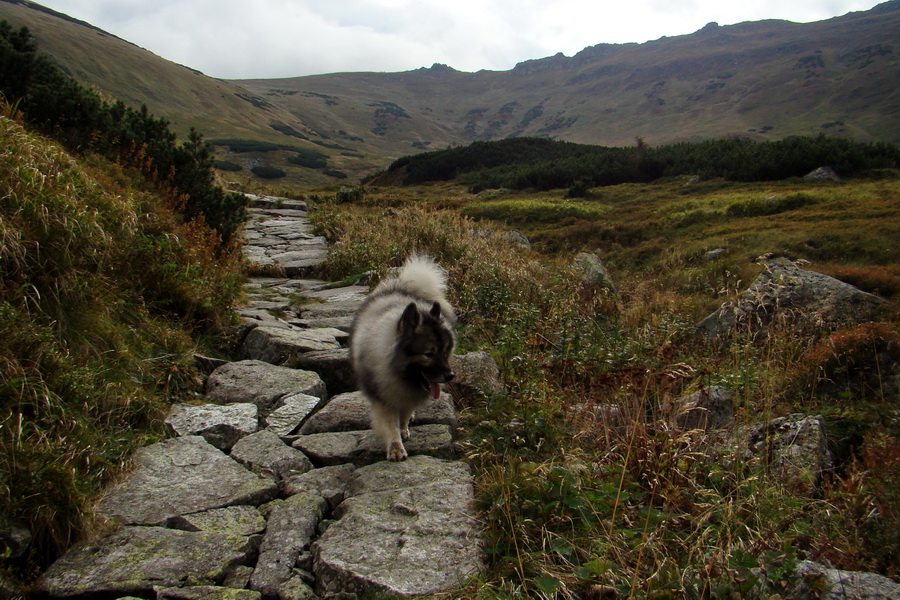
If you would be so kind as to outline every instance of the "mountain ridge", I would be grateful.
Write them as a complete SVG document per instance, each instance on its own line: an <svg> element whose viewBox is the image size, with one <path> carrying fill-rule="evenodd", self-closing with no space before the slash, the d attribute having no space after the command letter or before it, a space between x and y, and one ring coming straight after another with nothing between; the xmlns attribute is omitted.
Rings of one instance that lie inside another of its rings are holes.
<svg viewBox="0 0 900 600"><path fill-rule="evenodd" d="M218 155L243 167L243 178L254 165L276 166L286 171L285 185L336 183L335 176L360 176L377 171L399 156L484 140L531 136L610 146L632 145L637 137L652 145L735 136L764 140L820 133L866 141L900 142L900 49L894 32L900 29L900 0L890 0L871 9L812 23L766 20L720 26L712 22L694 33L639 43L593 45L569 57L563 54L523 61L506 71L463 72L441 64L398 73L337 73L275 79L221 80L169 62L118 38L76 36L73 24L19 1L4 0L0 2L0 18L30 28L44 51L74 77L130 104L146 103L151 111L171 121L181 136L194 125L212 140L242 139L293 145L327 154L327 167L312 169L289 163L291 150L232 153L225 144L216 147Z"/></svg>

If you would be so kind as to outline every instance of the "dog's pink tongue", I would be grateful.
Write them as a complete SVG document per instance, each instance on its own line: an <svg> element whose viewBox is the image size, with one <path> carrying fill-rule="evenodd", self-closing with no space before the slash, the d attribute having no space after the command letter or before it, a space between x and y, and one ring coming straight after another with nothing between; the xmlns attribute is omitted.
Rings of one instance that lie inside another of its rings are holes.
<svg viewBox="0 0 900 600"><path fill-rule="evenodd" d="M436 400L440 398L441 391L439 383L427 379L432 397Z"/></svg>

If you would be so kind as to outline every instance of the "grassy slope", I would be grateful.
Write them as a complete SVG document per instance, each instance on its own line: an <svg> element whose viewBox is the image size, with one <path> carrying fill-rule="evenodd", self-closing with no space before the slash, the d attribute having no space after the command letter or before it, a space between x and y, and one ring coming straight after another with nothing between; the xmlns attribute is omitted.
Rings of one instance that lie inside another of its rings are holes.
<svg viewBox="0 0 900 600"><path fill-rule="evenodd" d="M489 398L462 398L463 445L476 471L478 502L486 517L491 568L482 579L451 595L460 598L520 597L525 594L562 597L786 597L793 588L792 565L801 558L824 560L846 569L873 569L896 577L900 571L900 478L900 423L896 415L897 387L890 374L873 372L879 356L895 365L900 358L900 257L894 239L900 220L900 180L895 178L820 185L798 180L752 184L662 182L595 189L587 200L564 200L563 192L470 194L453 184L400 188L369 188L363 202L324 208L314 215L322 230L338 243L329 259L329 276L338 277L368 269L385 270L413 249L431 251L451 272L451 298L461 312L460 347L488 350L499 363L510 393ZM881 322L817 338L792 330L777 331L757 346L740 339L720 349L696 343L692 325L723 303L734 299L760 273L754 257L766 252L783 253L888 298ZM815 493L806 485L783 485L755 461L721 448L718 435L675 430L665 418L672 399L710 385L724 385L736 393L738 430L760 420L797 411L823 415L840 466ZM620 294L614 299L581 284L569 265L573 252L596 249L611 272ZM758 217L735 217L730 208L803 193L810 201L796 209ZM538 252L524 252L495 237L472 237L471 227L504 229L514 226L529 234ZM728 251L719 261L703 261L704 252L721 246Z"/></svg>
<svg viewBox="0 0 900 600"><path fill-rule="evenodd" d="M175 201L152 191L140 176L93 157L77 160L49 141L31 134L5 116L0 116L0 259L0 529L22 522L35 538L29 552L21 561L7 561L0 551L0 571L10 567L30 577L91 527L91 500L126 467L132 450L163 434L162 420L171 401L196 397L200 381L191 357L198 337L213 324L231 319L229 307L239 290L242 276L237 270L236 254L215 254L216 241L209 230L195 224L184 224L170 206Z"/></svg>

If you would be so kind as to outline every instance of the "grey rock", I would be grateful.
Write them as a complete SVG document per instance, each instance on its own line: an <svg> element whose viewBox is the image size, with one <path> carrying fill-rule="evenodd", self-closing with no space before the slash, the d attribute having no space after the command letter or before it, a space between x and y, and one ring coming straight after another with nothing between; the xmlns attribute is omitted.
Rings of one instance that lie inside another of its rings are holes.
<svg viewBox="0 0 900 600"><path fill-rule="evenodd" d="M357 431L370 429L370 403L361 391L355 391L334 396L300 428L300 434L307 435L317 433L345 431ZM411 425L442 424L455 428L457 421L452 399L448 394L442 393L437 400L430 399L415 412L411 421Z"/></svg>
<svg viewBox="0 0 900 600"><path fill-rule="evenodd" d="M339 592L347 592L363 595L381 592L406 596L434 594L454 587L483 568L483 556L480 549L480 531L474 519L473 488L467 464L419 456L400 463L383 462L357 470L351 483L348 497L335 512L339 518L313 546L317 593L322 595Z"/></svg>
<svg viewBox="0 0 900 600"><path fill-rule="evenodd" d="M286 499L275 507L269 517L266 535L261 545L259 558L250 582L251 589L260 591L267 596L272 595L277 587L286 582L292 576L295 563L300 553L308 548L327 507L327 503L321 496L314 494L297 494Z"/></svg>
<svg viewBox="0 0 900 600"><path fill-rule="evenodd" d="M175 404L164 422L176 436L200 435L215 447L226 452L241 438L258 430L258 410L256 405L247 403L236 403L227 405L210 404L200 405Z"/></svg>
<svg viewBox="0 0 900 600"><path fill-rule="evenodd" d="M313 351L335 349L340 348L340 344L330 330L310 329L285 329L261 325L248 332L242 346L242 354L245 359L258 360L277 365L295 365L300 355Z"/></svg>
<svg viewBox="0 0 900 600"><path fill-rule="evenodd" d="M321 433L299 436L293 445L307 455L316 466L326 466L350 463L360 467L386 459L384 446L371 431L349 431L347 432ZM446 425L433 424L410 427L410 438L404 444L409 455L425 454L442 458L454 458L451 429Z"/></svg>
<svg viewBox="0 0 900 600"><path fill-rule="evenodd" d="M341 317L348 317L353 318L362 301L357 300L344 300L342 301L334 301L326 303L305 305L299 308L299 316L304 319L319 319Z"/></svg>
<svg viewBox="0 0 900 600"><path fill-rule="evenodd" d="M216 509L175 517L168 521L167 526L171 528L186 531L202 531L247 537L260 534L266 530L266 521L257 507L243 505Z"/></svg>
<svg viewBox="0 0 900 600"><path fill-rule="evenodd" d="M827 568L820 564L810 561L802 561L795 570L795 574L801 581L791 597L800 600L844 600L850 598L856 600L900 600L900 585L887 577L874 573L847 571ZM815 588L809 584L816 581Z"/></svg>
<svg viewBox="0 0 900 600"><path fill-rule="evenodd" d="M15 559L23 556L31 544L33 537L32 533L27 527L20 523L13 523L0 531L0 556L4 556L7 552L9 558Z"/></svg>
<svg viewBox="0 0 900 600"><path fill-rule="evenodd" d="M356 390L356 379L348 348L334 349L310 352L300 355L294 363L296 367L317 373L325 383L330 394L334 395Z"/></svg>
<svg viewBox="0 0 900 600"><path fill-rule="evenodd" d="M469 399L487 394L491 395L502 394L506 389L500 378L499 368L494 360L487 352L477 351L461 355L452 355L450 361L450 365L455 374L455 378L448 386L456 399Z"/></svg>
<svg viewBox="0 0 900 600"><path fill-rule="evenodd" d="M344 499L347 486L356 468L353 464L341 464L312 470L302 474L289 477L283 483L283 490L286 495L293 495L301 493L311 493L320 495L326 500L332 510Z"/></svg>
<svg viewBox="0 0 900 600"><path fill-rule="evenodd" d="M231 457L251 470L267 476L277 481L290 476L304 473L312 469L312 464L306 455L282 442L278 435L268 430L264 430L248 436L237 442L231 452Z"/></svg>
<svg viewBox="0 0 900 600"><path fill-rule="evenodd" d="M280 211L276 214L282 214L280 210L293 210L305 212L309 210L306 202L302 200L297 200L288 198L249 194L244 194L248 199L248 207L255 208L275 209Z"/></svg>
<svg viewBox="0 0 900 600"><path fill-rule="evenodd" d="M755 456L763 459L774 476L789 486L800 492L808 492L818 483L823 473L832 468L833 460L829 450L822 417L793 414L753 427L746 442L746 457L751 458Z"/></svg>
<svg viewBox="0 0 900 600"><path fill-rule="evenodd" d="M339 316L323 316L321 317L312 315L308 318L293 319L289 321L292 325L303 328L336 328L348 333L352 330L353 318L354 313Z"/></svg>
<svg viewBox="0 0 900 600"><path fill-rule="evenodd" d="M178 587L158 588L156 591L156 600L261 600L262 596L259 592L243 589L234 589L222 586L193 586L191 587Z"/></svg>
<svg viewBox="0 0 900 600"><path fill-rule="evenodd" d="M728 390L719 386L712 386L677 401L675 411L675 418L677 426L683 429L716 429L726 427L732 423L734 416L733 394Z"/></svg>
<svg viewBox="0 0 900 600"><path fill-rule="evenodd" d="M221 403L249 402L257 405L261 417L266 418L271 411L278 407L281 399L291 394L301 393L321 398L326 394L325 384L317 374L311 372L273 365L262 361L246 360L224 365L212 373L207 383L207 399Z"/></svg>
<svg viewBox="0 0 900 600"><path fill-rule="evenodd" d="M258 505L272 498L277 492L277 485L269 479L251 473L198 436L187 436L162 442L139 449L134 455L136 469L129 477L114 487L100 503L97 510L100 515L120 521L125 524L160 525L172 517L217 508L242 504Z"/></svg>
<svg viewBox="0 0 900 600"><path fill-rule="evenodd" d="M306 420L324 401L317 397L301 393L285 396L280 402L280 406L270 413L265 420L267 429L282 437L288 436L296 431Z"/></svg>
<svg viewBox="0 0 900 600"><path fill-rule="evenodd" d="M706 252L703 257L704 262L712 262L718 259L726 253L726 250L723 248L717 248Z"/></svg>
<svg viewBox="0 0 900 600"><path fill-rule="evenodd" d="M275 587L274 596L279 600L317 600L318 598L313 590L305 581L305 577L295 570L291 575L289 579Z"/></svg>
<svg viewBox="0 0 900 600"><path fill-rule="evenodd" d="M118 597L128 595L150 597L156 587L171 587L217 585L237 566L248 563L254 555L254 548L247 538L204 532L189 532L153 527L124 527L107 537L95 539L72 548L43 574L36 586L37 594L53 598L92 597Z"/></svg>
<svg viewBox="0 0 900 600"><path fill-rule="evenodd" d="M808 181L825 182L838 182L842 181L841 177L829 166L823 166L816 169L804 176L804 179Z"/></svg>
<svg viewBox="0 0 900 600"><path fill-rule="evenodd" d="M617 290L608 271L596 254L585 252L581 252L574 257L573 264L578 271L582 274L582 278L584 282L606 292L611 295L617 295Z"/></svg>
<svg viewBox="0 0 900 600"><path fill-rule="evenodd" d="M823 274L802 269L782 257L765 262L763 271L750 287L744 292L736 305L726 305L711 314L697 325L698 332L710 341L727 338L737 327L752 332L759 332L773 324L801 327L831 328L869 321L875 317L878 308L884 301L876 296L862 291L853 286Z"/></svg>
<svg viewBox="0 0 900 600"><path fill-rule="evenodd" d="M523 233L518 230L509 230L502 234L502 239L526 249L530 249L531 245L529 240Z"/></svg>

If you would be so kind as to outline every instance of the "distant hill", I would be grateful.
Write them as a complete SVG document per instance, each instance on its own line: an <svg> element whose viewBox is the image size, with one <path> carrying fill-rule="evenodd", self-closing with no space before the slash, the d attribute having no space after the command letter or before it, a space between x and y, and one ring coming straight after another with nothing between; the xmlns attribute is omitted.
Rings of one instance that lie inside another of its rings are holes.
<svg viewBox="0 0 900 600"><path fill-rule="evenodd" d="M171 120L175 129L183 132L195 124L210 139L253 140L297 148L229 154L226 146L218 147L220 157L246 168L233 177L248 177L251 165L279 166L288 174L285 183L326 183L345 174L352 178L386 167L392 159L421 150L435 150L476 141L531 136L602 145L633 145L637 136L650 145L738 136L764 141L819 133L865 141L900 141L900 0L892 0L866 11L806 24L773 20L722 26L712 23L692 34L637 44L598 44L569 57L561 55L520 63L510 71L459 72L442 64L402 73L342 73L283 79L221 81L172 63L95 28L39 10L30 2L0 0L0 18L31 28L43 50L74 76L130 103L146 103L153 113ZM312 149L326 161L304 159Z"/></svg>

